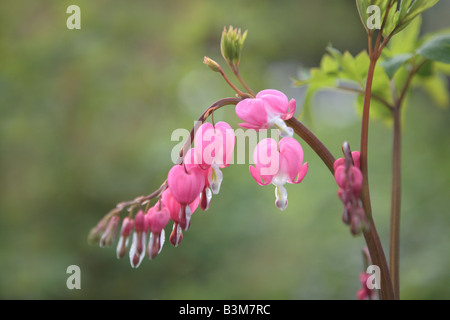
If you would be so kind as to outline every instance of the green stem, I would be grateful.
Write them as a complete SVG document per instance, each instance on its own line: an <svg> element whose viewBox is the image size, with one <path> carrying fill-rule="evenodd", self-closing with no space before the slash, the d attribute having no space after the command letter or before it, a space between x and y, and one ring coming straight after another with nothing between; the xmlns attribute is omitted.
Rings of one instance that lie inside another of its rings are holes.
<svg viewBox="0 0 450 320"><path fill-rule="evenodd" d="M242 97L246 97L248 96L244 93L233 84L226 75L222 69L219 69L219 73L221 74L224 79L228 84L238 95L238 96Z"/></svg>
<svg viewBox="0 0 450 320"><path fill-rule="evenodd" d="M238 80L248 92L252 97L255 97L256 95L254 91L252 90L242 78L240 75L239 71L236 66L230 65L231 69L232 69L234 74Z"/></svg>

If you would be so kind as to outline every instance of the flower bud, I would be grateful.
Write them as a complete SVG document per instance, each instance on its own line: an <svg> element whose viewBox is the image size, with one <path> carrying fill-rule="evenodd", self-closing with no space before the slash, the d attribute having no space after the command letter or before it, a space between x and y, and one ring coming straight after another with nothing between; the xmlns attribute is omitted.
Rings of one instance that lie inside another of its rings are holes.
<svg viewBox="0 0 450 320"><path fill-rule="evenodd" d="M130 259L130 263L133 268L137 268L140 264L145 256L146 244L146 239L147 225L145 215L141 209L135 216L135 231L133 234L133 239L129 254Z"/></svg>
<svg viewBox="0 0 450 320"><path fill-rule="evenodd" d="M213 71L216 72L221 72L222 70L220 66L217 62L213 60L208 57L205 56L203 62L206 65Z"/></svg>
<svg viewBox="0 0 450 320"><path fill-rule="evenodd" d="M125 255L129 240L129 237L134 227L134 222L131 218L125 217L122 223L122 227L121 229L119 241L117 246L116 253L118 259L122 258Z"/></svg>
<svg viewBox="0 0 450 320"><path fill-rule="evenodd" d="M110 246L114 241L116 234L119 221L119 217L117 216L113 216L109 221L107 226L104 232L101 237L99 245L100 245L100 247Z"/></svg>
<svg viewBox="0 0 450 320"><path fill-rule="evenodd" d="M169 238L170 243L175 247L177 247L181 242L183 238L182 228L181 230L181 228L177 222L174 222L173 227L171 234Z"/></svg>

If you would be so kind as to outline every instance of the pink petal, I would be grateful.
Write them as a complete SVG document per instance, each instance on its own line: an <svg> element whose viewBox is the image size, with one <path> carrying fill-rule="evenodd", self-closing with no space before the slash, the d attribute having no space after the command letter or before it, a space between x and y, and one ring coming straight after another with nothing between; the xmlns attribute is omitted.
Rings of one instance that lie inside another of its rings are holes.
<svg viewBox="0 0 450 320"><path fill-rule="evenodd" d="M222 158L220 163L217 161L220 159L216 159L216 163L219 164L222 168L230 165L235 145L235 136L234 131L228 123L221 121L215 125L216 130L222 133Z"/></svg>
<svg viewBox="0 0 450 320"><path fill-rule="evenodd" d="M215 149L215 145L216 133L214 128L211 123L206 122L199 127L195 135L194 139L195 159L195 163L199 165L203 169L208 168L212 163L214 155Z"/></svg>
<svg viewBox="0 0 450 320"><path fill-rule="evenodd" d="M181 205L173 196L170 190L171 189L166 189L162 194L161 200L166 208L169 210L170 216L170 217L174 222L179 223L179 213L181 209ZM191 208L191 213L194 213L198 206L200 201L200 196L193 201L193 202L189 204L190 210Z"/></svg>
<svg viewBox="0 0 450 320"><path fill-rule="evenodd" d="M270 177L270 179L279 172L281 163L281 157L278 151L278 147L277 143L274 139L270 138L266 138L259 142L256 147L253 154L253 159L255 166L258 170L263 179L266 181L266 178Z"/></svg>
<svg viewBox="0 0 450 320"><path fill-rule="evenodd" d="M260 91L256 96L256 98L265 99L271 99L276 98L280 104L286 105L288 104L288 100L285 94L282 92L278 90L272 89L267 89Z"/></svg>
<svg viewBox="0 0 450 320"><path fill-rule="evenodd" d="M249 166L249 169L250 173L257 183L262 186L267 185L272 182L272 177L267 175L268 179L263 181L259 173L258 169L252 166Z"/></svg>
<svg viewBox="0 0 450 320"><path fill-rule="evenodd" d="M186 173L185 167L182 165L176 165L171 168L168 174L168 185L171 192L174 198L181 204L188 204L194 201L200 194L204 187L205 182L204 175L200 168L195 167L191 168L190 172Z"/></svg>
<svg viewBox="0 0 450 320"><path fill-rule="evenodd" d="M164 206L161 207L161 210L159 210L159 203L157 203L154 207L150 208L147 214L147 220L148 226L151 232L154 233L160 233L165 227L168 223L170 219L170 213L168 209Z"/></svg>
<svg viewBox="0 0 450 320"><path fill-rule="evenodd" d="M345 166L340 165L338 166L337 166L335 170L334 175L336 182L339 187L344 188L346 184L346 177L345 170Z"/></svg>
<svg viewBox="0 0 450 320"><path fill-rule="evenodd" d="M290 107L293 108L289 104L288 99L285 94L277 90L271 89L267 89L259 92L256 97L262 99L267 103L266 108L268 114L275 115L281 115L283 120L291 118L286 116L290 111ZM295 105L294 106L294 112L295 110ZM295 104L295 99L293 103Z"/></svg>
<svg viewBox="0 0 450 320"><path fill-rule="evenodd" d="M239 102L236 106L235 111L238 117L242 120L252 125L257 126L262 126L266 125L268 120L267 115L266 108L266 104L263 100L255 98L250 98Z"/></svg>
<svg viewBox="0 0 450 320"><path fill-rule="evenodd" d="M258 130L257 131L266 129L270 126L268 124L260 125L254 125L246 123L240 123L239 126L246 129Z"/></svg>
<svg viewBox="0 0 450 320"><path fill-rule="evenodd" d="M309 167L307 162L305 163L304 163L299 171L296 179L291 182L292 183L297 184L301 182L304 178L307 172Z"/></svg>
<svg viewBox="0 0 450 320"><path fill-rule="evenodd" d="M282 118L283 120L287 120L293 117L295 113L296 109L296 101L293 99L291 99L288 104L288 110L286 114L282 116Z"/></svg>
<svg viewBox="0 0 450 320"><path fill-rule="evenodd" d="M358 151L353 151L351 154L353 159L354 165L358 168L360 168L360 152Z"/></svg>
<svg viewBox="0 0 450 320"><path fill-rule="evenodd" d="M280 140L279 144L280 152L282 155L282 171L288 174L291 181L294 181L300 170L302 166L303 156L303 152L302 148L300 144L296 139L287 137Z"/></svg>
<svg viewBox="0 0 450 320"><path fill-rule="evenodd" d="M343 158L339 158L336 160L335 161L333 165L334 170L336 171L337 167L340 166L345 166L345 159Z"/></svg>

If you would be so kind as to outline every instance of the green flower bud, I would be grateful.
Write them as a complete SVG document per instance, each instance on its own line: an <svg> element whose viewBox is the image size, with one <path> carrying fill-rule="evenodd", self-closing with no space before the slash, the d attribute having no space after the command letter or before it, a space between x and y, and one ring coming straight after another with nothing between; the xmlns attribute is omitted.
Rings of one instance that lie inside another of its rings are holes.
<svg viewBox="0 0 450 320"><path fill-rule="evenodd" d="M208 57L205 56L203 62L205 64L212 70L216 72L220 72L222 70L220 66L217 62L213 60Z"/></svg>

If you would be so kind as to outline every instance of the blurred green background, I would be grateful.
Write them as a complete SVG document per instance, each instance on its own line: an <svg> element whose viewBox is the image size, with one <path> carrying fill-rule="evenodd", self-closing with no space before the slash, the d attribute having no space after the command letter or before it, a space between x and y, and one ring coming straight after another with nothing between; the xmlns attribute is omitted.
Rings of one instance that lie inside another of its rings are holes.
<svg viewBox="0 0 450 320"><path fill-rule="evenodd" d="M362 237L353 238L341 221L341 206L332 177L316 155L304 144L305 158L310 164L309 174L300 185L288 185L289 205L285 212L279 212L274 205L274 187L259 187L248 173L248 165L235 165L225 169L221 193L214 197L209 212L196 211L189 231L178 249L166 243L161 254L152 262L146 258L138 270L131 269L128 259L116 260L114 248L101 249L87 244L88 232L116 203L149 193L158 187L171 167L170 154L177 141L170 141L172 131L177 128L190 129L195 119L214 101L234 93L219 76L202 65L204 54L220 62L219 42L222 28L231 24L249 31L241 63L241 74L256 91L267 88L280 89L296 99L301 110L304 88L292 88L289 77L297 74L300 68L316 67L329 42L336 48L356 53L365 48L366 40L353 1L306 0L300 1L90 1L23 1L3 0L0 9L0 299L354 299L359 288L358 276L362 269L361 249L365 245ZM401 292L404 299L450 299L450 200L450 158L449 111L437 108L421 91L415 91L405 117L403 152L403 192L401 242ZM356 150L359 143L359 123L351 94L324 92L316 97L314 122L308 124L336 156L340 156L340 147L346 139ZM391 128L373 121L370 130L370 180L374 215L383 244L387 247L389 231ZM449 1L441 1L424 15L423 27L426 32L448 27ZM73 263L81 268L81 291L66 288L67 267ZM68 30L66 9L72 3L81 7L81 30ZM236 129L238 121L231 106L216 112L215 120L226 120Z"/></svg>

